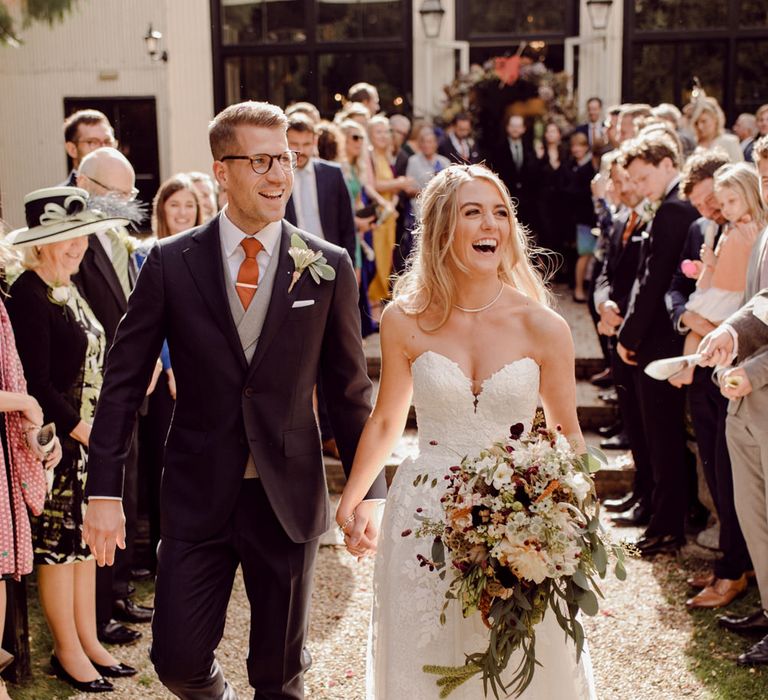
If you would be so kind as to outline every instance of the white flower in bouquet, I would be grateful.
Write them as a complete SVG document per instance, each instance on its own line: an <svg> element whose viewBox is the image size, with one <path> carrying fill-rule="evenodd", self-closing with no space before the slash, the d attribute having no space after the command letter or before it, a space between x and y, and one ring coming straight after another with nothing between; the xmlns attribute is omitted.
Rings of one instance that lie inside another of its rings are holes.
<svg viewBox="0 0 768 700"><path fill-rule="evenodd" d="M564 479L565 483L572 491L579 502L582 503L592 490L592 486L582 472L574 472L567 475Z"/></svg>
<svg viewBox="0 0 768 700"><path fill-rule="evenodd" d="M501 490L504 486L509 484L514 474L514 470L505 462L503 462L497 466L494 471L490 482L497 490Z"/></svg>

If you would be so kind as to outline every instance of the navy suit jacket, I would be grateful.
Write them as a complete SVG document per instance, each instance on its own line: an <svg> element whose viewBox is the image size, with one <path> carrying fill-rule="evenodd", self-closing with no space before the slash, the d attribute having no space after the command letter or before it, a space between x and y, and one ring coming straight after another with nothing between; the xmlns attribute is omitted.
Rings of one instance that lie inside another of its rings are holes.
<svg viewBox="0 0 768 700"><path fill-rule="evenodd" d="M250 364L246 360L228 301L217 217L202 226L163 240L152 248L143 266L108 358L90 442L86 496L121 496L123 470L135 419L163 343L167 339L178 389L174 412L165 448L160 500L162 536L193 542L205 541L221 531L235 509L250 451L270 504L285 533L295 542L310 542L328 529L331 517L318 429L313 407L313 395L318 376L322 378L329 416L345 469L350 469L363 426L370 413L371 386L361 343L358 286L347 252L283 222L273 291L259 341ZM311 249L323 252L337 278L316 284L306 271L289 293L294 263L288 251L292 234L300 235ZM387 489L381 476L368 497L384 497ZM300 300L315 303L294 306Z"/></svg>
<svg viewBox="0 0 768 700"><path fill-rule="evenodd" d="M618 340L624 347L637 353L638 362L642 366L653 360L678 355L682 349L682 338L673 327L667 312L664 299L680 257L690 224L698 217L698 211L688 202L680 199L676 185L663 200L651 222L649 236L644 241L638 269L627 314L620 330Z"/></svg>
<svg viewBox="0 0 768 700"><path fill-rule="evenodd" d="M355 260L356 234L353 206L340 165L316 158L311 161L316 177L319 214L324 236L327 241L342 248L346 249L351 259ZM286 206L285 219L295 226L297 225L297 218L292 195Z"/></svg>

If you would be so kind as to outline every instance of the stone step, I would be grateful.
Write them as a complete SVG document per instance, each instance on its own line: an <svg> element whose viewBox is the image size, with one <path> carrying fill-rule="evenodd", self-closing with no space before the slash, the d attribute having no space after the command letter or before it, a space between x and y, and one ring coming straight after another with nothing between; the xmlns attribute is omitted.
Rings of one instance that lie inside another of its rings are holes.
<svg viewBox="0 0 768 700"><path fill-rule="evenodd" d="M631 489L634 471L631 455L628 451L604 451L608 461L608 466L597 473L595 477L596 488L599 498L615 498L624 495ZM390 484L399 464L407 457L416 457L418 453L418 445L416 429L408 428L398 442L393 453L385 464L387 484ZM325 463L328 487L332 494L340 494L346 481L340 460L326 457ZM583 434L588 445L598 448L601 438L597 433L587 431Z"/></svg>

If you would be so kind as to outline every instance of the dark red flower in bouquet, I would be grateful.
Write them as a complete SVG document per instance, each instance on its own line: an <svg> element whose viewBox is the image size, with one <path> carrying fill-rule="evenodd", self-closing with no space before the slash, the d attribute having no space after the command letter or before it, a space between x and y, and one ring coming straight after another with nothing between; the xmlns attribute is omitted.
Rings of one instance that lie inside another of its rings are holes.
<svg viewBox="0 0 768 700"><path fill-rule="evenodd" d="M510 427L510 436L512 440L518 440L523 434L525 430L523 423L516 423Z"/></svg>

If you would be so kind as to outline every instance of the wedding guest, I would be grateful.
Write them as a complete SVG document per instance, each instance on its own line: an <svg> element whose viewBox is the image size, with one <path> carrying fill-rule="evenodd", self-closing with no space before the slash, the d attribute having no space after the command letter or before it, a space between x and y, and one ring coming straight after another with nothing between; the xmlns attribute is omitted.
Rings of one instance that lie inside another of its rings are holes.
<svg viewBox="0 0 768 700"><path fill-rule="evenodd" d="M696 143L689 133L681 128L682 113L675 105L668 103L662 103L652 108L651 113L654 118L663 120L669 124L680 140L682 147L682 154L685 160L692 154L696 147Z"/></svg>
<svg viewBox="0 0 768 700"><path fill-rule="evenodd" d="M197 171L188 172L189 177L192 182L199 197L202 207L203 222L209 221L218 211L217 187L212 177L208 174Z"/></svg>
<svg viewBox="0 0 768 700"><path fill-rule="evenodd" d="M593 296L595 308L599 314L598 332L609 340L610 364L613 383L616 388L620 415L635 467L634 483L631 494L610 509L619 513L612 519L617 525L646 526L650 518L653 480L648 448L648 438L643 427L638 398L640 377L637 366L624 363L619 356L616 347L616 335L627 314L631 294L639 264L645 230L649 219L644 208L644 199L616 154L610 166L609 176L614 191L618 196L621 207L614 217L611 225L609 246L600 271L595 280Z"/></svg>
<svg viewBox="0 0 768 700"><path fill-rule="evenodd" d="M65 119L63 127L66 152L72 162L72 169L63 185L72 186L77 185L77 171L83 158L94 150L103 147L116 147L116 142L113 129L106 115L95 109L78 110Z"/></svg>
<svg viewBox="0 0 768 700"><path fill-rule="evenodd" d="M565 260L570 247L569 233L570 229L566 208L557 205L563 198L564 172L567 159L567 152L563 142L563 134L559 125L553 120L544 125L543 142L537 151L536 178L538 182L537 201L538 220L539 224L537 232L538 244L542 247L556 251ZM571 264L568 269L574 270Z"/></svg>
<svg viewBox="0 0 768 700"><path fill-rule="evenodd" d="M691 123L696 133L697 147L704 150L711 150L715 148L720 148L726 152L731 162L739 162L745 159L737 137L725 132L725 116L716 99L710 96L704 96L694 102L691 117Z"/></svg>
<svg viewBox="0 0 768 700"><path fill-rule="evenodd" d="M390 126L392 130L393 144L393 150L396 156L405 145L409 137L411 129L411 122L405 115L399 114L394 114L389 117Z"/></svg>
<svg viewBox="0 0 768 700"><path fill-rule="evenodd" d="M164 447L176 399L176 384L167 344L164 343L160 357L161 371L155 382L154 390L149 395L145 413L139 417L139 468L144 478L139 479L147 499L149 522L149 548L154 565L160 534L160 516L159 503ZM157 240L166 239L205 222L200 193L190 175L179 173L162 183L153 201L152 220L152 232ZM138 268L142 265L150 248L144 246L138 253Z"/></svg>
<svg viewBox="0 0 768 700"><path fill-rule="evenodd" d="M445 157L452 163L461 163L474 164L479 162L480 158L472 132L472 123L469 114L459 112L453 117L448 128L438 144L438 152Z"/></svg>
<svg viewBox="0 0 768 700"><path fill-rule="evenodd" d="M641 373L638 387L643 426L649 442L649 453L654 482L651 521L637 545L643 556L676 551L683 543L684 527L688 506L688 472L690 467L684 425L685 394L667 383L654 380L642 371L650 361L681 354L682 339L673 328L667 315L664 299L690 225L698 214L690 203L681 200L678 194L681 156L674 140L664 132L655 132L625 143L622 161L640 194L658 207L652 221L650 235L644 242L638 269L627 312L618 334L617 353L626 364L636 364Z"/></svg>
<svg viewBox="0 0 768 700"><path fill-rule="evenodd" d="M360 125L365 128L371 115L368 109L364 104L357 102L349 102L334 116L334 121L340 125L345 121L350 120L356 122Z"/></svg>
<svg viewBox="0 0 768 700"><path fill-rule="evenodd" d="M59 438L50 444L50 452L42 452L38 446L37 436L44 422L43 411L36 399L28 393L22 366L17 351L11 323L4 304L0 297L0 410L2 416L0 423L0 516L0 550L8 554L0 559L0 640L2 640L6 617L6 581L18 581L33 570L33 547L30 515L39 516L43 509L46 497L46 470L54 469L62 457ZM7 244L0 240L0 277L4 278L8 265L17 266L19 261ZM0 672L11 665L15 658L6 651L0 648ZM4 683L0 678L0 700L11 700Z"/></svg>
<svg viewBox="0 0 768 700"><path fill-rule="evenodd" d="M587 138L582 132L572 134L570 141L570 157L563 170L563 195L570 217L571 234L575 239L578 258L575 265L573 299L581 304L587 301L587 270L596 248L597 238L591 233L596 222L590 184L596 174Z"/></svg>
<svg viewBox="0 0 768 700"><path fill-rule="evenodd" d="M588 141L589 150L598 155L603 152L607 144L607 139L605 133L605 128L603 122L603 103L601 98L597 97L591 97L586 101L587 121L575 127L573 134L582 133L587 137Z"/></svg>
<svg viewBox="0 0 768 700"><path fill-rule="evenodd" d="M739 144L744 156L744 160L748 162L752 162L752 154L755 141L758 134L756 115L749 113L740 113L733 125L732 130L734 134L739 140Z"/></svg>
<svg viewBox="0 0 768 700"><path fill-rule="evenodd" d="M726 615L717 620L721 627L740 633L765 635L768 631L768 506L766 499L768 479L765 451L768 444L764 417L768 408L768 317L764 311L768 291L768 270L765 263L768 237L764 231L750 261L745 294L748 303L702 340L699 350L704 356L702 363L706 366L720 366L727 369L717 374L722 392L729 401L726 432L733 470L733 481L736 510L753 564L760 595L760 608L747 615ZM755 145L754 156L761 178L761 196L768 205L768 138L762 137ZM768 635L764 637L737 658L737 663L744 666L768 664Z"/></svg>
<svg viewBox="0 0 768 700"><path fill-rule="evenodd" d="M136 280L137 268L131 252L133 246L127 228L115 226L87 238L87 249L75 281L81 294L87 301L105 332L108 349L111 345L119 322L127 308L128 299ZM126 549L120 551L113 567L99 567L97 571L97 621L101 641L112 644L123 644L135 642L142 634L116 621L145 623L151 620L151 608L136 604L130 597L130 580L132 576L134 545L136 533L138 493L138 443L135 436L125 466L125 509L127 534ZM133 167L123 154L113 148L101 148L84 157L78 175L78 185L99 201L103 207L126 208L126 204L134 201L138 193ZM140 577L150 576L149 570L136 571Z"/></svg>
<svg viewBox="0 0 768 700"><path fill-rule="evenodd" d="M321 120L316 127L317 135L317 153L319 158L331 162L335 162L340 164L346 160L344 148L344 138L342 133L338 126L332 122L325 120Z"/></svg>
<svg viewBox="0 0 768 700"><path fill-rule="evenodd" d="M530 230L537 230L535 223L535 175L536 156L525 140L526 126L522 116L512 114L506 123L504 137L489 157L494 169L503 180L516 204L519 222Z"/></svg>
<svg viewBox="0 0 768 700"><path fill-rule="evenodd" d="M360 103L367 109L369 116L375 116L380 110L380 104L378 91L375 86L365 82L360 82L350 86L347 96L348 101L352 103Z"/></svg>
<svg viewBox="0 0 768 700"><path fill-rule="evenodd" d="M408 160L406 175L414 181L416 190L420 193L430 180L439 172L450 165L450 161L438 153L438 140L434 127L430 125L423 125L417 137L417 151ZM418 198L411 200L416 218L420 215L420 203Z"/></svg>
<svg viewBox="0 0 768 700"><path fill-rule="evenodd" d="M30 392L37 397L45 415L54 422L57 434L62 437L63 458L53 472L53 482L42 513L33 526L34 555L41 604L53 639L52 667L56 675L81 691L100 692L113 689L107 678L134 675L136 670L119 662L101 644L97 634L95 599L95 562L83 540L84 491L89 437L101 385L106 342L104 330L72 279L88 247L87 235L128 222L124 219L100 219L85 210L88 194L83 189L58 187L31 193L25 199L28 227L9 234L15 246L23 249L25 271L12 285L7 307ZM51 223L44 218L45 207L58 206L64 213L62 222Z"/></svg>
<svg viewBox="0 0 768 700"><path fill-rule="evenodd" d="M619 142L622 144L636 136L638 131L635 122L638 118L651 116L652 112L651 106L647 104L624 104L619 117Z"/></svg>
<svg viewBox="0 0 768 700"><path fill-rule="evenodd" d="M758 139L768 135L768 104L762 104L756 111L755 115L756 119L757 135Z"/></svg>
<svg viewBox="0 0 768 700"><path fill-rule="evenodd" d="M368 133L372 149L371 154L375 189L389 205L388 214L381 216L373 235L373 240L376 265L376 273L369 288L369 297L375 318L380 315L382 302L390 297L390 278L393 268L393 254L396 241L396 215L395 210L400 194L411 192L415 189L415 182L407 176L395 176L393 166L393 143L390 122L386 117L378 115L369 120Z"/></svg>
<svg viewBox="0 0 768 700"><path fill-rule="evenodd" d="M690 411L703 471L717 513L719 534L717 544L723 556L715 561L712 572L688 579L688 584L699 592L685 602L689 609L720 607L727 605L745 590L746 573L751 567L748 551L736 514L731 463L726 440L726 418L728 401L722 396L709 367L696 367L688 393ZM718 243L726 222L714 188L714 176L727 166L727 158L722 151L695 154L686 162L680 186L681 194L691 202L702 216L691 224L680 261L698 259L707 232ZM701 315L686 308L686 303L693 290L692 281L684 275L679 265L665 299L673 324L680 333L708 334L716 327ZM707 536L706 530L697 539Z"/></svg>

